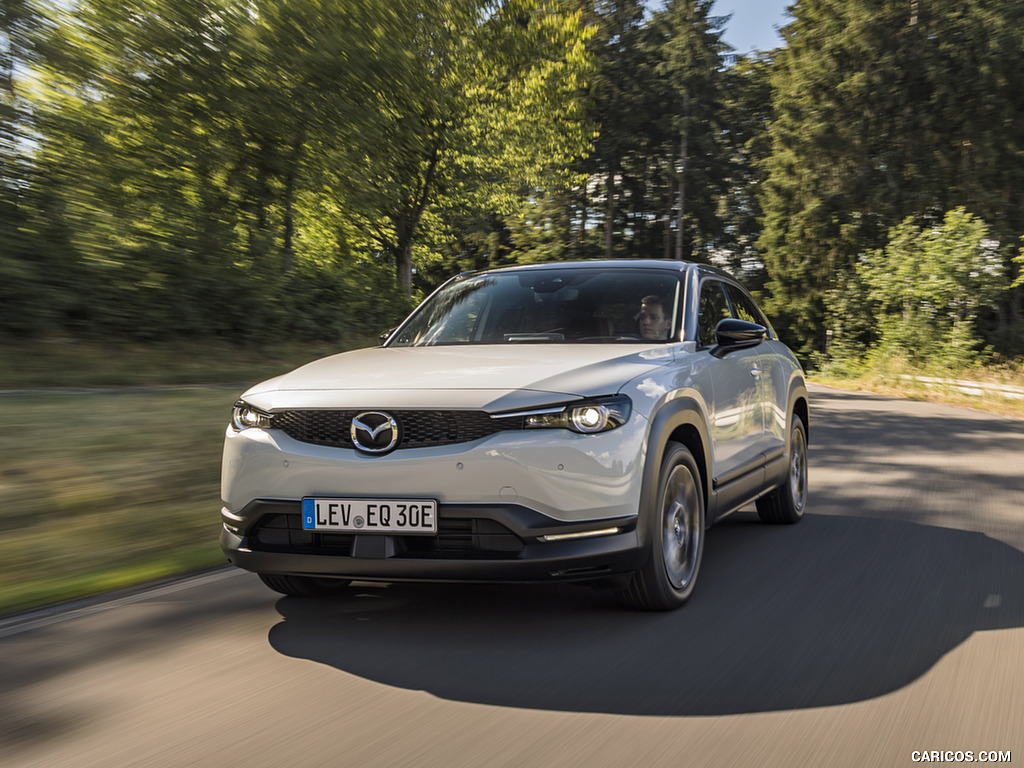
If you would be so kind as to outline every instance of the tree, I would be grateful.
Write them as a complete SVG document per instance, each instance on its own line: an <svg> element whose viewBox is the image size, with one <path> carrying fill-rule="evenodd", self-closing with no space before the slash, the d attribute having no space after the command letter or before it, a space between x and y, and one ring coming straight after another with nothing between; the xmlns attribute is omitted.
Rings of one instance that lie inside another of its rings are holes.
<svg viewBox="0 0 1024 768"><path fill-rule="evenodd" d="M463 219L491 211L514 215L523 199L564 175L572 160L587 149L582 120L575 97L576 79L586 75L587 59L579 13L563 11L557 2L542 0L512 0L493 7L460 0L424 3L422 13L407 19L399 38L402 47L414 53L404 76L383 94L386 110L380 134L351 137L343 162L352 178L366 181L351 191L381 249L394 262L399 284L408 291L412 284L413 252L428 213L454 212Z"/></svg>
<svg viewBox="0 0 1024 768"><path fill-rule="evenodd" d="M760 192L766 178L766 164L771 152L771 140L768 128L773 118L770 77L773 61L771 53L736 57L725 73L722 123L724 127L722 139L727 160L727 188L719 198L719 214L722 220L722 237L719 251L724 256L725 266L752 290L761 291L767 279L764 264L757 246L762 215Z"/></svg>
<svg viewBox="0 0 1024 768"><path fill-rule="evenodd" d="M643 3L638 0L601 0L588 4L585 17L595 31L589 45L594 61L594 68L585 96L587 113L596 130L592 152L579 167L586 180L579 192L579 234L576 240L585 246L590 243L589 254L608 258L649 253L650 242L646 229L651 207L657 204L651 199L650 176L658 161L663 136L666 129L663 80L654 72L658 61L657 38L650 24L645 24ZM599 222L590 236L586 230L588 221Z"/></svg>
<svg viewBox="0 0 1024 768"><path fill-rule="evenodd" d="M49 308L54 302L47 269L33 257L33 245L25 230L31 210L26 196L31 182L31 169L25 158L26 150L32 141L31 108L23 89L28 72L38 57L36 48L43 19L35 5L27 0L5 0L0 6L0 242L3 246L0 250L0 325L22 332L49 322Z"/></svg>
<svg viewBox="0 0 1024 768"><path fill-rule="evenodd" d="M565 182L572 159L585 151L586 143L574 96L587 65L579 14L563 8L560 0L409 0L387 4L361 0L263 0L242 4L229 0L82 1L49 9L33 74L32 129L36 144L10 150L32 182L3 184L7 200L31 201L13 220L30 233L31 250L60 264L62 304L48 302L63 327L132 334L250 333L288 324L295 299L287 287L316 275L350 284L349 306L372 285L375 295L384 296L371 273L393 268L407 299L386 296L397 307L407 303L414 258L437 258L460 217L514 215L523 200ZM4 256L0 269L13 276L21 263ZM47 273L25 278L42 290Z"/></svg>
<svg viewBox="0 0 1024 768"><path fill-rule="evenodd" d="M941 222L922 228L909 217L891 230L886 247L872 252L858 264L857 271L869 288L869 298L874 302L880 329L879 350L886 355L896 355L914 362L958 366L970 363L980 339L974 326L982 309L996 305L1006 287L1004 265L985 223L960 207L946 213Z"/></svg>
<svg viewBox="0 0 1024 768"><path fill-rule="evenodd" d="M861 252L883 246L888 229L909 215L931 215L963 204L990 223L1007 262L1011 254L1006 249L1024 227L1024 201L1020 196L1022 90L1024 83L1021 7L989 0L878 3L867 0L803 0L793 6L794 20L782 31L788 45L777 54L772 76L775 117L771 127L773 149L763 195L764 225L760 245L769 268L772 297L770 307L804 354L824 346L824 298L837 275L846 274Z"/></svg>
<svg viewBox="0 0 1024 768"><path fill-rule="evenodd" d="M727 17L710 17L713 0L670 0L659 20L664 26L663 58L659 70L666 78L674 98L671 103L673 132L679 143L667 151L667 157L674 161L673 185L676 191L674 258L709 261L714 250L722 244L724 232L717 201L725 194L728 162L723 144L723 109L724 54L730 49L721 38Z"/></svg>

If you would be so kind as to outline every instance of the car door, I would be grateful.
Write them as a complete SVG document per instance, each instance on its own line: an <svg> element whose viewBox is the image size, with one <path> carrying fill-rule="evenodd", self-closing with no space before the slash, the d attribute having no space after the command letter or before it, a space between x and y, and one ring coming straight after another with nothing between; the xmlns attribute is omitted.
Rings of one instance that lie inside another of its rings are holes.
<svg viewBox="0 0 1024 768"><path fill-rule="evenodd" d="M759 348L737 349L723 355L710 355L716 344L715 328L721 320L735 316L727 294L726 282L713 278L703 280L700 288L697 327L699 348L705 350L708 356L707 363L712 383L712 398L710 420L713 460L712 482L716 490L742 478L756 482L749 474L763 466L764 434L765 429Z"/></svg>
<svg viewBox="0 0 1024 768"><path fill-rule="evenodd" d="M766 459L771 459L785 450L785 444L789 378L784 375L787 365L783 357L776 350L777 342L770 339L755 348L758 358L760 397L764 431L761 443ZM770 329L768 321L752 299L736 285L725 284L732 308L734 317L761 325Z"/></svg>

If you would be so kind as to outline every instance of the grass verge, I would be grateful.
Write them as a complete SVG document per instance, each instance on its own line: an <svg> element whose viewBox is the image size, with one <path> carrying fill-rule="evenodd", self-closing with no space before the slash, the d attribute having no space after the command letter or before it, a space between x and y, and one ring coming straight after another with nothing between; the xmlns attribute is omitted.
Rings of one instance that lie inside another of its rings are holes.
<svg viewBox="0 0 1024 768"><path fill-rule="evenodd" d="M0 611L13 611L83 596L225 562L216 544L219 529L219 479L221 442L236 392L221 389L204 391L0 398Z"/></svg>
<svg viewBox="0 0 1024 768"><path fill-rule="evenodd" d="M359 338L340 345L239 346L226 343L122 344L84 344L56 341L0 346L0 390L124 385L211 384L232 385L172 390L61 394L38 393L0 398L0 612L12 612L97 594L226 562L217 543L220 527L220 453L232 404L247 384L284 372L317 357L374 342Z"/></svg>
<svg viewBox="0 0 1024 768"><path fill-rule="evenodd" d="M1024 370L1020 364L986 368L979 367L963 370L937 369L921 369L896 360L871 367L856 365L847 366L835 365L809 374L809 379L814 382L834 387L952 405L1024 419L1024 399L1005 395L985 385L1006 385L1017 388L1024 388ZM980 391L964 392L966 382L978 383Z"/></svg>
<svg viewBox="0 0 1024 768"><path fill-rule="evenodd" d="M376 337L355 337L338 343L266 344L255 342L239 344L222 341L184 341L155 343L123 342L105 344L61 339L36 341L30 344L0 344L0 389L20 389L101 386L138 386L240 382L255 382L292 369L304 363L333 353L376 344Z"/></svg>

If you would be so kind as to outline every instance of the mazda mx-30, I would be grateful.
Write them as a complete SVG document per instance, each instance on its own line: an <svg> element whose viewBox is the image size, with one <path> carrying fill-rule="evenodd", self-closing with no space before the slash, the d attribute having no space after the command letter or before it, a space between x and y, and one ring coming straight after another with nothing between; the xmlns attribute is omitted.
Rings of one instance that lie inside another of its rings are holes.
<svg viewBox="0 0 1024 768"><path fill-rule="evenodd" d="M711 267L675 261L593 261L522 266L458 275L435 291L377 347L330 356L254 386L237 401L225 441L222 472L222 545L231 563L258 574L270 588L289 595L317 595L343 589L353 581L569 581L608 585L639 609L666 610L680 605L691 596L701 567L707 527L752 502L766 523L794 523L802 519L807 499L808 398L802 369L747 291L727 273Z"/></svg>

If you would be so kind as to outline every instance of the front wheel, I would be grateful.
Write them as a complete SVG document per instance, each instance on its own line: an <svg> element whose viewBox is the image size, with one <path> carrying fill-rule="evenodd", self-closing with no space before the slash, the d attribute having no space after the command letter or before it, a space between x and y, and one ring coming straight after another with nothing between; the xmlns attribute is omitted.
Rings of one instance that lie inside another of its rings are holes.
<svg viewBox="0 0 1024 768"><path fill-rule="evenodd" d="M324 596L337 593L348 587L351 581L343 579L323 578L307 576L271 574L262 574L258 576L268 588L285 595L301 597L311 597Z"/></svg>
<svg viewBox="0 0 1024 768"><path fill-rule="evenodd" d="M662 465L657 498L650 524L648 561L641 569L633 573L623 597L630 606L644 610L670 610L681 606L692 594L701 563L704 540L705 511L699 471L691 452L681 444L669 443Z"/></svg>
<svg viewBox="0 0 1024 768"><path fill-rule="evenodd" d="M763 522L775 524L791 524L801 521L807 501L808 485L807 481L808 471L806 430L800 418L794 416L790 437L789 465L786 481L779 487L757 500L756 506L759 517Z"/></svg>

